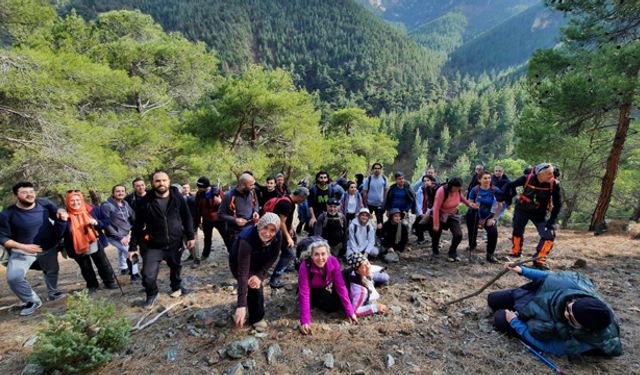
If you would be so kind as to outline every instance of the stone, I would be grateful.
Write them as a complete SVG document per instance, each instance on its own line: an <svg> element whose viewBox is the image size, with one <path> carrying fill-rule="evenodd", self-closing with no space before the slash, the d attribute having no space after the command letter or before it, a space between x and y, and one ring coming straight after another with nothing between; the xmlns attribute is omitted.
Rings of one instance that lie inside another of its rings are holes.
<svg viewBox="0 0 640 375"><path fill-rule="evenodd" d="M276 343L269 345L266 352L266 357L268 364L274 364L277 359L282 353L281 347Z"/></svg>
<svg viewBox="0 0 640 375"><path fill-rule="evenodd" d="M302 349L302 354L305 356L311 356L313 355L313 351L309 349L305 348Z"/></svg>
<svg viewBox="0 0 640 375"><path fill-rule="evenodd" d="M21 375L40 375L44 374L45 368L37 364L33 363L28 363L24 368L21 373Z"/></svg>
<svg viewBox="0 0 640 375"><path fill-rule="evenodd" d="M165 358L167 361L168 362L172 362L176 361L177 357L177 353L175 350L171 350L165 353Z"/></svg>
<svg viewBox="0 0 640 375"><path fill-rule="evenodd" d="M399 255L395 252L389 252L384 255L383 260L388 263L398 263L400 259L399 260Z"/></svg>
<svg viewBox="0 0 640 375"><path fill-rule="evenodd" d="M174 329L170 329L166 332L165 336L168 338L171 338L175 336L176 333Z"/></svg>
<svg viewBox="0 0 640 375"><path fill-rule="evenodd" d="M252 369L252 368L256 367L257 364L255 360L251 359L250 359L242 362L242 366L246 369Z"/></svg>
<svg viewBox="0 0 640 375"><path fill-rule="evenodd" d="M231 368L227 370L222 374L226 375L242 375L244 372L244 366L241 364L243 363L238 363Z"/></svg>
<svg viewBox="0 0 640 375"><path fill-rule="evenodd" d="M389 305L390 310L395 314L400 314L402 310L403 309L399 306L395 305L391 305L390 307Z"/></svg>
<svg viewBox="0 0 640 375"><path fill-rule="evenodd" d="M328 353L323 356L323 365L328 369L333 369L335 364L335 361L333 355L330 353Z"/></svg>
<svg viewBox="0 0 640 375"><path fill-rule="evenodd" d="M387 354L385 361L386 367L389 368L390 368L395 365L395 361L394 357L390 354Z"/></svg>
<svg viewBox="0 0 640 375"><path fill-rule="evenodd" d="M428 277L424 275L420 274L412 274L411 276L411 280L414 281L423 281L428 280Z"/></svg>
<svg viewBox="0 0 640 375"><path fill-rule="evenodd" d="M214 354L206 356L205 359L205 361L209 367L210 366L217 364L220 360L220 356L218 354L214 353Z"/></svg>
<svg viewBox="0 0 640 375"><path fill-rule="evenodd" d="M359 369L354 372L354 375L366 375L366 371L362 369Z"/></svg>
<svg viewBox="0 0 640 375"><path fill-rule="evenodd" d="M36 335L32 335L24 342L23 347L30 347L34 345L37 341L39 337Z"/></svg>
<svg viewBox="0 0 640 375"><path fill-rule="evenodd" d="M583 268L587 266L587 261L584 259L582 258L580 258L576 260L573 265L572 268Z"/></svg>
<svg viewBox="0 0 640 375"><path fill-rule="evenodd" d="M259 348L259 344L258 340L254 337L248 337L241 340L238 340L231 343L226 347L226 355L234 359L238 359L252 352L257 350Z"/></svg>
<svg viewBox="0 0 640 375"><path fill-rule="evenodd" d="M267 338L268 336L268 334L264 332L257 332L253 334L254 337L264 339L262 338Z"/></svg>

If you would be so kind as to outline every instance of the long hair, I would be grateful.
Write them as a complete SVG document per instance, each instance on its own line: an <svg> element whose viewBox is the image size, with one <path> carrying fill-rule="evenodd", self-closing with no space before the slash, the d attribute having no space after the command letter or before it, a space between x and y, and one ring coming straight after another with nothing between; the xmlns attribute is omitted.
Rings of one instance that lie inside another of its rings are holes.
<svg viewBox="0 0 640 375"><path fill-rule="evenodd" d="M446 201L450 192L451 192L454 187L462 188L463 182L461 178L457 177L454 177L447 181L444 192L445 193L444 200Z"/></svg>

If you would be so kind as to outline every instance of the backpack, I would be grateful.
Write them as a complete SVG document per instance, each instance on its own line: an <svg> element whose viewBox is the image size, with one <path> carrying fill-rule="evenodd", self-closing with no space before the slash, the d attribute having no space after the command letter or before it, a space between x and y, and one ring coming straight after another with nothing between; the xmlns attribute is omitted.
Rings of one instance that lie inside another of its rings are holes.
<svg viewBox="0 0 640 375"><path fill-rule="evenodd" d="M371 230L371 225L369 222L366 227L367 228L366 230L367 238ZM357 236L355 236L355 231L356 233L357 228L354 228L354 240L359 247L359 244ZM356 226L359 224L355 223L352 225Z"/></svg>
<svg viewBox="0 0 640 375"><path fill-rule="evenodd" d="M285 196L286 197L277 197L269 199L264 205L262 211L263 209L263 213L269 212L273 213L275 208L277 204L283 200L287 200L291 202L293 205L293 203L290 198Z"/></svg>
<svg viewBox="0 0 640 375"><path fill-rule="evenodd" d="M345 227L345 219L343 214L338 213L338 216L340 223L341 228L344 229ZM325 229L327 224L328 220L327 218L328 214L325 214L324 219L322 225L323 229Z"/></svg>
<svg viewBox="0 0 640 375"><path fill-rule="evenodd" d="M384 185L383 190L387 188L387 184L388 185L386 176L382 175L381 176L383 179ZM370 175L369 175L367 181L367 186L369 191L370 189L370 185L372 176Z"/></svg>
<svg viewBox="0 0 640 375"><path fill-rule="evenodd" d="M471 191L475 193L476 199L480 196L479 195L480 185L477 185L473 187ZM498 190L496 186L492 184L490 187L495 197L497 190Z"/></svg>
<svg viewBox="0 0 640 375"><path fill-rule="evenodd" d="M532 166L526 179L522 192L518 197L518 199L521 204L525 204L533 206L536 209L540 208L540 202L537 201L536 191L548 191L552 193L554 188L555 178L552 178L550 182L549 188L539 187L529 184L534 175L535 166ZM550 198L547 205L547 209L550 209L552 205L552 199Z"/></svg>

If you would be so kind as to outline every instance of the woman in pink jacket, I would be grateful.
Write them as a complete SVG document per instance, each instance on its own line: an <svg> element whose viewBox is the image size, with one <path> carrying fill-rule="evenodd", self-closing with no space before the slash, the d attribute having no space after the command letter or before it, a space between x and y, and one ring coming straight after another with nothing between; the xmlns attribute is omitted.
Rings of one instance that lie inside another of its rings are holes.
<svg viewBox="0 0 640 375"><path fill-rule="evenodd" d="M460 259L457 254L457 248L462 239L462 234L459 215L457 215L457 211L458 207L461 202L471 208L477 209L478 205L466 199L462 192L462 180L456 176L450 180L436 191L435 197L432 209L433 224L429 232L432 240L432 250L433 256L439 256L439 241L443 230L446 229L450 230L452 234L452 239L448 254L448 261L457 263Z"/></svg>
<svg viewBox="0 0 640 375"><path fill-rule="evenodd" d="M330 254L329 245L324 241L315 241L308 246L309 257L300 264L298 280L300 312L300 329L303 334L312 334L311 321L311 306L316 307L328 312L333 312L339 310L341 306L350 321L356 323L357 319L350 301L348 292L343 279L338 259Z"/></svg>

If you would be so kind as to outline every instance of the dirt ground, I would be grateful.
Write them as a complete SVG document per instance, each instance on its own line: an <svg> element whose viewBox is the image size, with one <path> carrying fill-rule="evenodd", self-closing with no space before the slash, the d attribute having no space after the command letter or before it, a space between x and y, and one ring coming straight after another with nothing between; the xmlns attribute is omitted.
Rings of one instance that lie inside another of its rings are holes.
<svg viewBox="0 0 640 375"><path fill-rule="evenodd" d="M491 329L485 298L489 291L520 286L526 281L510 272L478 296L443 309L442 303L477 289L500 271L501 265L484 264L484 244L480 240L479 251L472 254L465 251L466 238L460 246L461 264L430 260L428 244L419 246L412 242L399 263L387 265L392 279L389 286L381 288L382 302L392 307L388 314L361 319L358 326L347 324L343 313L327 314L313 310L314 336L303 336L297 331L299 314L294 273L286 273L287 288L275 291L265 287L268 328L264 335L259 333L259 349L243 358L234 360L219 356L218 350L236 340L257 334L250 329L234 329L231 318L237 298L221 241L216 241L214 255L195 270L186 263L183 269L184 285L193 291L181 299L182 304L144 330L134 334L127 351L116 356L111 363L95 372L101 374L214 374L228 371L240 362L246 364L245 374L373 374L382 373L405 374L537 374L552 373L551 369L522 346L517 340L500 335ZM587 266L578 270L591 278L614 309L620 322L624 355L613 359L593 358L570 359L546 355L550 360L571 374L640 374L640 330L637 325L640 317L640 261L638 242L623 236L594 236L590 233L561 231L549 262L554 270L570 269L578 258L586 260ZM31 317L19 317L17 308L0 310L0 374L20 374L31 348L24 344L46 322L46 314L63 314L66 304L62 301L47 302ZM145 312L139 305L144 297L140 285L123 280L126 296L122 296L119 290L100 290L94 298L105 298L115 303L119 311L135 323ZM61 258L60 288L66 293L83 288L84 283L75 262ZM0 307L18 303L6 284L5 268L0 268ZM509 228L501 228L497 256L505 256L510 248ZM27 276L41 296L46 295L42 274L31 270ZM278 343L283 353L271 364L267 363L265 352L273 343ZM536 242L535 231L528 227L524 254L531 254ZM168 268L163 266L159 278L160 290L168 292ZM177 301L162 293L157 305L161 308ZM323 365L326 353L331 353L336 362L331 370ZM175 361L167 360L168 352L175 352ZM388 368L388 354L393 358L394 364ZM108 253L115 265L115 250Z"/></svg>

